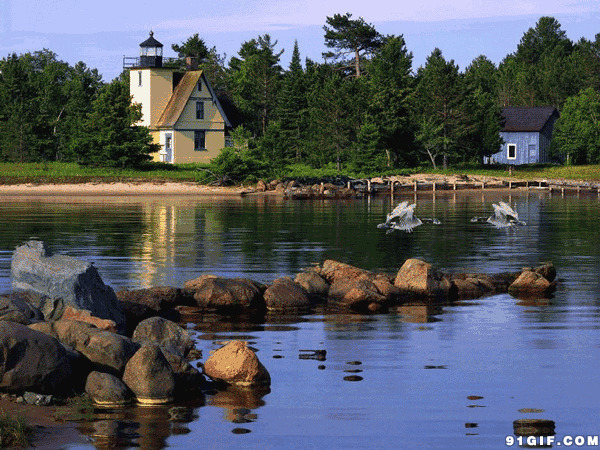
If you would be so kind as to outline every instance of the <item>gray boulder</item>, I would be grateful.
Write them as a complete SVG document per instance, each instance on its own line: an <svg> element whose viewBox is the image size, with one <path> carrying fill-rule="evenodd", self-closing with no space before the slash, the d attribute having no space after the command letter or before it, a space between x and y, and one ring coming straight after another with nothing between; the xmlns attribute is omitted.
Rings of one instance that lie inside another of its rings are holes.
<svg viewBox="0 0 600 450"><path fill-rule="evenodd" d="M78 309L88 310L93 316L114 321L120 331L125 331L125 317L119 306L117 298L112 288L104 284L96 268L91 264L66 255L53 255L42 241L32 240L17 248L13 254L11 266L12 287L14 291L31 291L55 299L59 298Z"/></svg>
<svg viewBox="0 0 600 450"><path fill-rule="evenodd" d="M0 389L18 393L25 391L32 391L43 394L60 392L66 390L69 386L71 374L71 367L67 353L58 340L43 333L30 329L24 325L11 322L0 322Z"/></svg>
<svg viewBox="0 0 600 450"><path fill-rule="evenodd" d="M194 342L186 330L177 324L161 317L153 317L144 320L138 324L133 334L132 339L141 345L156 344L172 353L185 357L195 346Z"/></svg>
<svg viewBox="0 0 600 450"><path fill-rule="evenodd" d="M296 275L294 281L305 289L310 295L323 298L327 297L329 289L329 283L322 277L314 271L305 271L307 272L302 272Z"/></svg>
<svg viewBox="0 0 600 450"><path fill-rule="evenodd" d="M121 380L113 375L97 371L93 371L88 376L86 381L85 390L95 403L102 405L106 405L117 406L124 405L130 402L132 397L131 392Z"/></svg>
<svg viewBox="0 0 600 450"><path fill-rule="evenodd" d="M122 380L134 394L138 402L144 404L162 404L172 402L175 389L175 378L169 363L158 345L149 345L141 347L129 361L126 365Z"/></svg>

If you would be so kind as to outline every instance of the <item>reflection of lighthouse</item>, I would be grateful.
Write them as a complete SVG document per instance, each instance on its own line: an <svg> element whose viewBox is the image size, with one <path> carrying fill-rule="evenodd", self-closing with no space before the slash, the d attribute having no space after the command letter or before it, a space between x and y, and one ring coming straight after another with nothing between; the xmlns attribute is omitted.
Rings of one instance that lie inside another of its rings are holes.
<svg viewBox="0 0 600 450"><path fill-rule="evenodd" d="M11 9L10 0L0 0L0 33L9 33L11 30Z"/></svg>

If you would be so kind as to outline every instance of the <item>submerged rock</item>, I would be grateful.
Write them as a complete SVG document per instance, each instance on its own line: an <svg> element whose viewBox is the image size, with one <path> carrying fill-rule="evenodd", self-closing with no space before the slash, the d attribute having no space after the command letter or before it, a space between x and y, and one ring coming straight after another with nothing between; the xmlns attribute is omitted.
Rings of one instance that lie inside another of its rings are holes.
<svg viewBox="0 0 600 450"><path fill-rule="evenodd" d="M203 308L232 311L233 310L251 310L264 309L265 306L263 297L264 287L258 283L251 280L236 278L231 279L220 277L204 276L197 280L192 280L186 283L186 287L194 289L194 298L198 306Z"/></svg>
<svg viewBox="0 0 600 450"><path fill-rule="evenodd" d="M526 269L519 276L508 288L508 292L512 295L519 298L524 297L536 297L534 296L546 297L550 295L555 288L556 283L550 281L542 275L542 273Z"/></svg>
<svg viewBox="0 0 600 450"><path fill-rule="evenodd" d="M270 385L270 376L267 370L262 364L254 352L248 347L246 342L242 341L232 341L214 352L204 363L204 373L212 379L239 386L250 386L261 385L266 386Z"/></svg>

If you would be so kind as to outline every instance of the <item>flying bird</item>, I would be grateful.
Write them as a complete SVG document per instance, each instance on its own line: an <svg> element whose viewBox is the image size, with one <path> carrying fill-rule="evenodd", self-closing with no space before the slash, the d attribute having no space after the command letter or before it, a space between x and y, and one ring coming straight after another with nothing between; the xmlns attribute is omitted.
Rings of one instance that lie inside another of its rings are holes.
<svg viewBox="0 0 600 450"><path fill-rule="evenodd" d="M414 216L414 211L416 207L416 203L409 205L408 201L403 201L394 208L386 217L386 221L377 225L377 228L382 229L386 229L386 235L396 230L399 230L407 232L412 232L414 228L424 223L432 223L438 225L442 223L436 218L426 218L420 219Z"/></svg>
<svg viewBox="0 0 600 450"><path fill-rule="evenodd" d="M526 222L520 220L518 214L511 206L504 202L501 201L497 204L492 204L495 213L488 217L473 217L470 222L486 222L491 224L498 228L504 228L519 225L526 225Z"/></svg>

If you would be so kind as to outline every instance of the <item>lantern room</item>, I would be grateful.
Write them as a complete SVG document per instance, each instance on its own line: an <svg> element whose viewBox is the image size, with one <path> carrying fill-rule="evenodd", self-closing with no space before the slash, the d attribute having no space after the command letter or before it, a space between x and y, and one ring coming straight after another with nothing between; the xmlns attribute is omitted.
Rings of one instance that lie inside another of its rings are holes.
<svg viewBox="0 0 600 450"><path fill-rule="evenodd" d="M140 67L151 67L158 68L162 67L163 48L163 44L156 40L153 36L154 32L150 31L149 38L140 44Z"/></svg>

